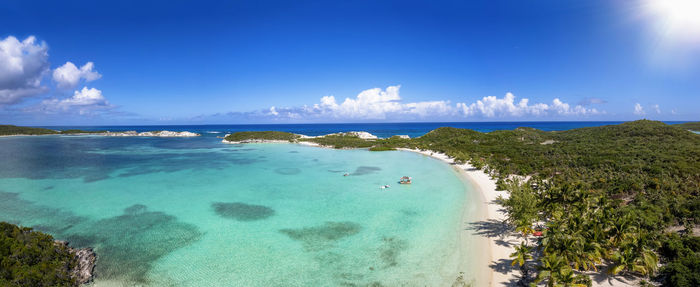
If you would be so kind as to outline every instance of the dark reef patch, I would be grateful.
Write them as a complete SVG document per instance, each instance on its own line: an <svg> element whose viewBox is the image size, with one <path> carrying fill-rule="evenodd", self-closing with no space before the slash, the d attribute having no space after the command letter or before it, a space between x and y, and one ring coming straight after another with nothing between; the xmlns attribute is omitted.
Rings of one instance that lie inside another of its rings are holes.
<svg viewBox="0 0 700 287"><path fill-rule="evenodd" d="M299 153L299 151L289 151L289 153Z"/></svg>
<svg viewBox="0 0 700 287"><path fill-rule="evenodd" d="M239 202L228 203L224 202L215 202L211 204L216 214L224 218L233 219L240 221L252 221L265 219L274 215L275 211L270 207L259 205L252 205Z"/></svg>
<svg viewBox="0 0 700 287"><path fill-rule="evenodd" d="M39 231L46 232L58 237L74 226L84 222L88 219L74 214L74 213L36 204L30 201L26 200L20 198L18 193L0 191L0 221L6 221L12 223L26 226L26 222L33 222L35 228Z"/></svg>
<svg viewBox="0 0 700 287"><path fill-rule="evenodd" d="M0 157L5 165L13 168L0 168L0 178L57 179L77 178L89 183L107 179L111 176L123 177L161 172L174 172L185 170L223 169L231 165L244 165L261 161L255 157L241 153L229 153L213 151L209 148L220 147L218 143L202 139L156 139L96 137L92 138L76 137L46 137L39 140L29 137L19 137L2 142ZM155 153L132 153L131 150L156 149ZM105 149L111 152L104 153Z"/></svg>
<svg viewBox="0 0 700 287"><path fill-rule="evenodd" d="M419 213L418 211L410 209L403 209L399 211L403 214L403 215L413 217L413 216L417 216Z"/></svg>
<svg viewBox="0 0 700 287"><path fill-rule="evenodd" d="M101 278L125 280L131 284L140 285L148 283L147 274L155 262L164 256L180 248L187 246L200 239L203 234L198 230L196 226L178 221L176 217L160 212L151 212L143 205L137 204L125 209L122 215L95 221L87 228L81 228L84 232L69 235L67 239L73 244L81 246L95 246L99 257L95 272Z"/></svg>
<svg viewBox="0 0 700 287"><path fill-rule="evenodd" d="M58 239L70 242L71 246L78 248L93 247L98 255L98 261L94 272L99 278L129 281L128 286L148 284L147 274L154 263L167 254L197 241L202 235L196 226L178 221L176 217L160 212L149 212L146 206L138 204L126 208L123 215L95 221L85 217L78 216L71 212L37 204L20 198L18 194L0 191L0 220L27 226L25 222L32 222L32 227L39 231L46 232Z"/></svg>
<svg viewBox="0 0 700 287"><path fill-rule="evenodd" d="M392 267L398 264L397 260L400 253L408 247L408 243L404 240L400 239L396 237L384 237L382 240L382 244L379 251L380 258L384 264L384 268Z"/></svg>
<svg viewBox="0 0 700 287"><path fill-rule="evenodd" d="M356 234L360 232L361 228L359 224L352 222L325 222L323 225L296 229L281 229L280 232L295 240L301 241L307 251L321 250L332 246L336 241Z"/></svg>
<svg viewBox="0 0 700 287"><path fill-rule="evenodd" d="M276 173L284 175L295 175L301 173L301 169L297 168L278 168L274 170Z"/></svg>
<svg viewBox="0 0 700 287"><path fill-rule="evenodd" d="M356 176L370 174L381 170L381 168L373 166L360 166L350 175L354 175Z"/></svg>
<svg viewBox="0 0 700 287"><path fill-rule="evenodd" d="M327 170L328 172L335 173L340 173L345 171L343 170Z"/></svg>

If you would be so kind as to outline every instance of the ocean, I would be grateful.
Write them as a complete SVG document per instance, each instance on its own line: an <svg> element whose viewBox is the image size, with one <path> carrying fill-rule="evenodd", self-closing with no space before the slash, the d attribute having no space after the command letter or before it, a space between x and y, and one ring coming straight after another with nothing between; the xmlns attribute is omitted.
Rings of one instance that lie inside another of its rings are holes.
<svg viewBox="0 0 700 287"><path fill-rule="evenodd" d="M222 143L219 137L227 133L244 130L279 130L311 135L318 135L342 131L367 131L381 137L403 134L416 137L442 125L488 131L528 126L545 130L558 130L615 123L611 122L534 122L530 123L418 123L384 124L146 126L70 127L90 130L137 131L166 130L199 132L204 136L191 138L108 137L60 135L0 137L0 220L35 228L77 247L94 247L98 257L94 286L446 286L463 271L467 281L483 284L484 248L483 241L459 235L483 215L481 197L449 164L421 155L405 151L371 152L364 150L338 150L289 144L261 144L231 145ZM413 184L400 186L397 182L404 175L413 177Z"/></svg>
<svg viewBox="0 0 700 287"><path fill-rule="evenodd" d="M242 131L269 131L269 130L290 132L312 136L316 136L339 132L358 131L366 131L383 138L395 135L408 135L413 138L420 136L434 129L441 127L450 127L470 129L482 132L488 132L496 130L512 130L519 127L530 127L546 131L553 131L607 125L614 125L622 123L614 121L575 121L571 122L557 121L555 122L450 122L428 123L351 123L329 124L261 124L239 125L176 125L144 126L41 126L52 129L72 129L122 131L134 130L140 132L157 130L188 131L209 134L228 133ZM683 123L669 121L668 124Z"/></svg>

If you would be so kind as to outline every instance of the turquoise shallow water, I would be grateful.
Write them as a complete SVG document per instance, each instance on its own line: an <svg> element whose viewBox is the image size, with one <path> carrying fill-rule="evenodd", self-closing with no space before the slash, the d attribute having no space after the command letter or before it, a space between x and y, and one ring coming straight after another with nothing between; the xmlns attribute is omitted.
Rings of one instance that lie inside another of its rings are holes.
<svg viewBox="0 0 700 287"><path fill-rule="evenodd" d="M464 226L462 208L466 204L467 216L477 217L477 195L466 191L464 184L448 164L410 152L371 152L364 150L335 150L288 144L225 145L210 137L179 139L43 136L0 138L0 200L0 220L31 226L70 241L73 246L94 246L99 256L95 286L364 286L442 286L463 271L471 278L476 275L469 262L458 269L459 260L478 261L477 250L468 249L458 258L460 226ZM411 175L415 182L408 187L396 183L402 175ZM391 188L379 189L389 183Z"/></svg>

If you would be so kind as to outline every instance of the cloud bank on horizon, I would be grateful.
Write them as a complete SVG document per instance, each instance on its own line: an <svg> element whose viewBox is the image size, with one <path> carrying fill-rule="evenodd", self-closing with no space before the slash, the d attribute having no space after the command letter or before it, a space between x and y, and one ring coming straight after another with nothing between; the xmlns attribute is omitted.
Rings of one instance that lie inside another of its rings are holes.
<svg viewBox="0 0 700 287"><path fill-rule="evenodd" d="M595 108L587 108L581 105L572 106L562 101L558 98L554 98L551 103L538 103L530 104L526 97L516 102L515 96L509 92L502 97L488 96L471 103L458 102L454 104L444 100L435 101L403 102L399 94L400 84L383 89L377 88L368 89L361 92L354 98L345 98L340 104L334 96L325 96L321 98L319 103L297 107L286 107L282 108L273 106L265 113L260 113L277 119L288 120L308 119L329 120L406 120L459 119L463 120L472 119L488 119L519 118L527 117L529 119L572 116L583 117L591 115L597 115L606 113Z"/></svg>

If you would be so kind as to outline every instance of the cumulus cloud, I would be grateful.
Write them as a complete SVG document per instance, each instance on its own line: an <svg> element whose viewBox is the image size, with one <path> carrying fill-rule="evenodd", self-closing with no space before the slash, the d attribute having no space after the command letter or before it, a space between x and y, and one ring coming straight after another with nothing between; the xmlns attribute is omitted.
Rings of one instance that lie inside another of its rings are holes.
<svg viewBox="0 0 700 287"><path fill-rule="evenodd" d="M652 106L653 108L657 114L661 114L660 106L657 104Z"/></svg>
<svg viewBox="0 0 700 287"><path fill-rule="evenodd" d="M572 107L567 103L563 102L558 98L553 99L552 104L539 103L529 104L529 99L524 98L516 103L515 97L512 93L508 93L502 98L498 98L494 96L488 96L469 105L462 103L458 103L457 106L465 116L479 116L487 118L503 117L542 116L547 116L558 115L562 116L581 115L593 115L601 113L596 109L589 109L579 105Z"/></svg>
<svg viewBox="0 0 700 287"><path fill-rule="evenodd" d="M53 72L53 79L59 87L64 88L71 88L76 87L82 78L86 82L94 81L102 77L96 70L94 70L94 62L88 62L79 68L70 61L57 68Z"/></svg>
<svg viewBox="0 0 700 287"><path fill-rule="evenodd" d="M74 112L76 111L80 114L90 114L94 112L113 108L102 94L102 91L95 88L90 88L84 87L80 90L76 90L71 97L63 99L48 99L41 102L40 109L46 112Z"/></svg>
<svg viewBox="0 0 700 287"><path fill-rule="evenodd" d="M46 88L41 86L41 81L44 75L49 69L48 56L48 46L43 42L38 42L32 35L21 41L13 36L8 36L7 38L0 40L0 105L6 105L18 103L25 98L37 95L46 91Z"/></svg>
<svg viewBox="0 0 700 287"><path fill-rule="evenodd" d="M438 101L402 102L399 92L400 86L390 86L385 89L375 88L362 91L354 98L347 98L340 102L333 96L325 96L321 98L320 102L311 106L295 107L272 107L263 114L280 119L334 120L382 120L386 119L397 120L437 119L454 120L460 120L478 118L506 118L564 116L583 116L601 114L597 109L590 109L580 105L572 106L555 97L551 104L539 103L530 104L528 99L524 98L517 101L512 93L508 93L503 97L488 96L469 104L461 102L454 104L444 100Z"/></svg>
<svg viewBox="0 0 700 287"><path fill-rule="evenodd" d="M641 104L637 103L636 103L634 107L634 114L637 115L645 115L645 112Z"/></svg>

